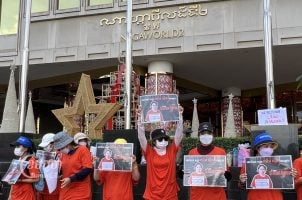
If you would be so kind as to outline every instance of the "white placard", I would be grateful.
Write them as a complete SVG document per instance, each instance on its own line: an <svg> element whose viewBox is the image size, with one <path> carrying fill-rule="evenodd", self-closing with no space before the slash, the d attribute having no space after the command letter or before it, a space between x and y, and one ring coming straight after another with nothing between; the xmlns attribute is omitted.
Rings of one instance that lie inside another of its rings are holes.
<svg viewBox="0 0 302 200"><path fill-rule="evenodd" d="M286 108L278 108L274 109L270 109L258 110L258 124L261 125L288 125L287 114Z"/></svg>

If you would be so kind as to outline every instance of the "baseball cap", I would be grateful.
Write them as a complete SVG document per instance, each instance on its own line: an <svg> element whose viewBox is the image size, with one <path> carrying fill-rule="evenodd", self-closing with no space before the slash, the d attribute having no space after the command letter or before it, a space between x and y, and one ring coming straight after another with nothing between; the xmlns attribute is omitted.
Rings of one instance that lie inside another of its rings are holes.
<svg viewBox="0 0 302 200"><path fill-rule="evenodd" d="M46 134L42 137L42 141L41 142L38 146L44 148L48 146L48 145L54 141L54 138L55 134L53 133L48 133Z"/></svg>
<svg viewBox="0 0 302 200"><path fill-rule="evenodd" d="M164 139L169 140L169 136L167 135L165 130L163 129L156 129L152 131L151 134L151 139L154 140L161 138L166 138Z"/></svg>
<svg viewBox="0 0 302 200"><path fill-rule="evenodd" d="M205 131L213 132L213 125L212 127L211 123L207 122L204 122L199 124L198 133L203 133L201 132Z"/></svg>
<svg viewBox="0 0 302 200"><path fill-rule="evenodd" d="M10 144L10 146L16 146L21 145L27 148L33 148L33 144L31 140L28 138L24 136L20 136L17 140Z"/></svg>

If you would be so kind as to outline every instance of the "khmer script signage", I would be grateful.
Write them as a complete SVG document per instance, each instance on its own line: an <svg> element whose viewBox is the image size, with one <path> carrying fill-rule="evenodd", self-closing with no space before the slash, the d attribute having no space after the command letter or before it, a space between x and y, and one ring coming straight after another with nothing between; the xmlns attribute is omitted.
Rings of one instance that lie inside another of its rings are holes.
<svg viewBox="0 0 302 200"><path fill-rule="evenodd" d="M185 34L184 27L180 24L176 27L168 28L167 22L171 23L178 24L178 20L183 19L191 19L197 17L205 16L208 14L208 10L202 7L201 4L195 4L191 5L187 5L175 7L160 8L156 9L142 11L138 11L134 12L132 19L132 23L137 26L134 27L133 37L132 37L134 41L143 40L157 39L172 38L183 37ZM112 26L118 24L126 24L126 16L114 16L111 18L104 18L100 20L100 26L104 27L107 26ZM165 24L165 27L160 25Z"/></svg>

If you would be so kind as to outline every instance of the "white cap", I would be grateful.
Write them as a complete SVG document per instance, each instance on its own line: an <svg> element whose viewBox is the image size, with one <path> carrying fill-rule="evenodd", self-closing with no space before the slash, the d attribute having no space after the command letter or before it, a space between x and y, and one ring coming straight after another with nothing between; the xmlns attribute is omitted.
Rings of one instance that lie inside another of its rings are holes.
<svg viewBox="0 0 302 200"><path fill-rule="evenodd" d="M77 145L79 141L79 140L83 139L87 139L89 141L91 140L89 138L85 133L79 132L78 133L74 135L74 141Z"/></svg>
<svg viewBox="0 0 302 200"><path fill-rule="evenodd" d="M37 146L44 148L48 146L51 142L54 142L54 138L55 134L53 133L48 133L44 135L42 139L42 142Z"/></svg>

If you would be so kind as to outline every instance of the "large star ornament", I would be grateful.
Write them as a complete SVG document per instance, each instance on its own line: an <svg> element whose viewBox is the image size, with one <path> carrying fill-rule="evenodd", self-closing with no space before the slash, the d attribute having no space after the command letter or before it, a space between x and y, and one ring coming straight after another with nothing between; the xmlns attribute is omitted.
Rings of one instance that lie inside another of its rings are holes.
<svg viewBox="0 0 302 200"><path fill-rule="evenodd" d="M117 103L104 103L96 104L95 98L91 82L90 75L82 74L74 102L72 107L63 108L54 110L52 110L53 113L60 122L66 129L69 134L73 135L80 131L80 125L76 122L75 118L78 116L82 116L86 114L96 114L94 121L89 123L88 128L88 134L90 138L96 139L101 138L102 129L105 125L108 119L110 119L121 107L121 105Z"/></svg>

